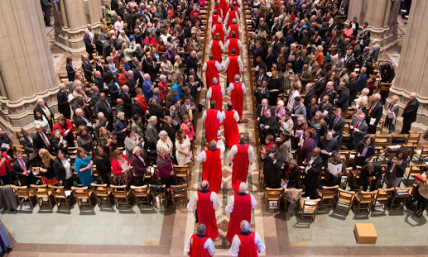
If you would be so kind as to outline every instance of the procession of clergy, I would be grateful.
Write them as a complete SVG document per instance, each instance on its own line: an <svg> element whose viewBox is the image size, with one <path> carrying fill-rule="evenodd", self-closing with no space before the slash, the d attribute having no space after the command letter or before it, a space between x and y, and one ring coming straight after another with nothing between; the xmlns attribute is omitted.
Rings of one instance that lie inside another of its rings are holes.
<svg viewBox="0 0 428 257"><path fill-rule="evenodd" d="M251 213L257 204L253 195L247 193L247 184L248 168L255 160L254 152L251 146L245 143L245 134L239 132L237 124L242 118L245 90L245 85L240 80L243 69L243 62L239 55L242 51L242 44L239 38L240 31L239 24L239 6L237 1L230 1L230 7L227 0L219 0L213 10L210 19L213 25L212 30L212 40L209 46L211 53L208 61L204 64L203 69L206 75L207 97L210 102L210 108L203 112L202 119L205 125L205 137L208 147L197 156L197 162L202 163L202 178L201 189L192 195L187 206L188 210L195 213L197 225L197 234L192 234L186 243L184 251L190 256L213 256L215 251L213 240L219 239L215 211L220 209L222 205L217 195L222 185L222 168L221 157L226 147L230 149L227 162L232 168L232 185L235 195L230 197L225 211L230 217L226 239L232 244L228 254L232 256L245 256L252 257L265 250L265 246L258 232L250 232ZM222 111L225 89L220 85L219 74L223 71L227 71L227 92L230 97L230 101L226 106L226 110ZM228 55L222 67L222 52L227 49ZM220 130L220 125L224 125L224 144ZM226 43L224 43L226 34Z"/></svg>

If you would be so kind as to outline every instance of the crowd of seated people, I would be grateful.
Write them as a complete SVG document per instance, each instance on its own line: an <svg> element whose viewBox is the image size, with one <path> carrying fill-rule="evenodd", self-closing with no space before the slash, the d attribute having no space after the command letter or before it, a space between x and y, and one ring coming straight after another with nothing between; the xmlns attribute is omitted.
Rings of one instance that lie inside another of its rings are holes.
<svg viewBox="0 0 428 257"><path fill-rule="evenodd" d="M195 136L195 125L198 115L197 101L202 83L199 71L201 66L203 30L201 16L201 6L198 1L158 1L156 8L151 8L148 1L120 1L114 5L106 4L106 17L101 20L101 28L95 32L89 24L84 36L87 54L82 55L81 67L76 67L71 57L67 58L66 67L68 82L61 84L57 96L59 117L43 99L38 99L34 112L34 133L24 128L17 133L21 145L17 151L13 152L13 144L9 136L0 129L0 141L2 153L0 164L0 178L2 184L18 184L28 186L32 184L61 185L68 189L74 185L90 186L94 182L117 185L140 186L146 183L145 178L149 166L157 165L157 174L161 181L168 186L174 183L173 174L173 165L186 165L192 161L192 146ZM38 167L38 174L34 177L32 167Z"/></svg>
<svg viewBox="0 0 428 257"><path fill-rule="evenodd" d="M378 164L372 163L375 152L374 136L380 128L382 117L386 120L385 126L390 134L395 132L395 125L398 115L398 97L394 96L387 108L383 107L384 99L379 92L375 66L379 56L380 46L376 40L371 40L367 22L360 25L355 17L347 26L344 22L346 12L342 1L252 1L247 4L251 10L251 28L249 32L249 50L252 57L254 98L258 105L256 112L258 133L260 140L265 186L271 188L283 186L304 189L305 197L318 198L317 189L326 186L340 185L343 177L350 181L351 189L376 190L380 184ZM407 161L407 154L404 150L397 153L396 157L387 160L387 175L384 180L389 188L399 186ZM416 115L417 103L413 93L402 114L404 119ZM353 162L345 163L341 158L339 150L357 151ZM346 167L362 167L362 175L357 179L351 178ZM409 130L403 127L402 134L408 134ZM383 109L387 109L387 115L383 117ZM345 126L348 137L344 136ZM295 160L291 153L295 151Z"/></svg>

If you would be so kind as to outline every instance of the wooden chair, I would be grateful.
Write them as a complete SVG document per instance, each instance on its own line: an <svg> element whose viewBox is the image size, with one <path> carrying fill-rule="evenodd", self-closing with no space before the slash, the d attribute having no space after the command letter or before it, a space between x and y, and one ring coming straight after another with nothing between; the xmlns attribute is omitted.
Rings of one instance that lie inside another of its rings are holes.
<svg viewBox="0 0 428 257"><path fill-rule="evenodd" d="M112 188L107 186L107 184L101 184L91 183L91 184L93 191L94 194L97 200L97 204L100 206L104 203L110 205L112 204L111 200L112 196Z"/></svg>
<svg viewBox="0 0 428 257"><path fill-rule="evenodd" d="M333 207L336 200L337 194L337 192L339 187L338 185L330 187L324 186L323 185L322 189L318 189L318 193L321 198L320 201L320 207L324 206L324 202L328 202L327 206Z"/></svg>
<svg viewBox="0 0 428 257"><path fill-rule="evenodd" d="M52 194L51 190L46 186L48 185L31 185L31 187L32 189L33 187L35 196L36 196L37 202L40 208L45 205L49 205L52 209L53 208L52 197L51 199Z"/></svg>
<svg viewBox="0 0 428 257"><path fill-rule="evenodd" d="M177 180L181 178L184 179L186 181L187 187L189 186L189 182L190 178L189 179L190 170L189 165L185 165L181 166L177 165L174 165L175 181L176 184L178 184Z"/></svg>
<svg viewBox="0 0 428 257"><path fill-rule="evenodd" d="M264 192L264 198L265 206L266 210L273 209L277 209L279 210L281 200L283 191L283 188L272 188L266 187L265 191ZM272 207L274 208L270 208L270 203L272 202L276 203L276 208L274 204Z"/></svg>
<svg viewBox="0 0 428 257"><path fill-rule="evenodd" d="M394 192L392 197L391 204L390 208L393 209L397 207L399 207L396 209L402 210L407 202L408 198L412 195L413 191L413 188L411 187L407 187L405 188L395 188ZM398 198L399 202L397 204L397 200ZM403 201L400 200L403 199Z"/></svg>
<svg viewBox="0 0 428 257"><path fill-rule="evenodd" d="M406 182L408 182L411 176L415 176L422 173L424 171L424 167L427 165L425 163L421 164L419 164L411 163L410 168L405 170L406 176L407 174Z"/></svg>
<svg viewBox="0 0 428 257"><path fill-rule="evenodd" d="M17 186L13 185L11 186L14 190L14 194L17 198L21 208L21 211L26 200L30 205L33 210L34 206L34 202L35 198L34 188L29 188L26 186Z"/></svg>
<svg viewBox="0 0 428 257"><path fill-rule="evenodd" d="M71 190L66 190L65 191L64 186L56 186L50 185L49 187L52 191L52 195L54 198L58 209L60 208L62 203L65 203L68 209L70 209L72 202L72 195Z"/></svg>
<svg viewBox="0 0 428 257"><path fill-rule="evenodd" d="M388 202L391 198L394 191L394 188L389 188L391 189L378 189L377 192L372 210L372 211L376 211L377 204L378 202L381 206L384 213L386 208L385 208L388 204Z"/></svg>
<svg viewBox="0 0 428 257"><path fill-rule="evenodd" d="M127 185L116 186L114 185L110 185L110 186L112 189L112 191L116 207L119 208L120 204L130 205L130 201L131 191L127 189Z"/></svg>
<svg viewBox="0 0 428 257"><path fill-rule="evenodd" d="M349 211L352 207L355 193L351 191L347 191L339 188L337 192L337 198L335 210L339 209L337 208L339 207L343 207L346 209L346 213L349 213Z"/></svg>
<svg viewBox="0 0 428 257"><path fill-rule="evenodd" d="M354 198L358 205L357 208L358 213L361 210L367 210L367 211L369 214L372 208L373 204L373 203L378 192L377 191L367 192L362 191L358 193L357 193ZM361 206L365 205L364 206L364 207Z"/></svg>
<svg viewBox="0 0 428 257"><path fill-rule="evenodd" d="M302 220L305 216L313 217L312 218L314 221L317 213L318 205L318 204L321 200L322 199L300 199L300 206L301 216Z"/></svg>
<svg viewBox="0 0 428 257"><path fill-rule="evenodd" d="M177 203L183 203L184 207L187 203L187 185L183 184L184 185L172 185L170 186L172 202L175 207L177 207Z"/></svg>
<svg viewBox="0 0 428 257"><path fill-rule="evenodd" d="M150 188L146 185L142 186L138 186L140 187L134 186L132 186L130 187L135 200L136 205L139 206L141 202L142 204L145 203L148 205L151 205L151 201Z"/></svg>
<svg viewBox="0 0 428 257"><path fill-rule="evenodd" d="M75 201L77 202L80 210L81 210L83 206L88 206L92 207L93 206L92 203L93 191L87 187L71 187L71 189L72 189Z"/></svg>

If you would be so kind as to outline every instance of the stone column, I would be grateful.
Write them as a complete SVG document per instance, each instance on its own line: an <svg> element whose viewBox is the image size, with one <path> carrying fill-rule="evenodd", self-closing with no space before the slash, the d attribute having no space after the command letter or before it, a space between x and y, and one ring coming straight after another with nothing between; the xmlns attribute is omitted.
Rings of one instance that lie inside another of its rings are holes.
<svg viewBox="0 0 428 257"><path fill-rule="evenodd" d="M409 99L409 94L412 92L416 92L420 104L419 106L417 122L413 123L413 128L421 129L425 131L428 127L428 88L426 84L428 80L428 49L428 24L426 21L426 15L428 12L428 1L424 0L413 0L405 37L399 61L399 65L394 83L390 90L390 96L397 95L400 97L400 104L403 109Z"/></svg>
<svg viewBox="0 0 428 257"><path fill-rule="evenodd" d="M382 0L351 0L348 13L348 21L351 21L355 17L357 17L361 27L364 21L369 24L369 28L371 32L371 37L378 40L383 51L395 45L397 37L397 26L398 28L397 18L399 10L400 1Z"/></svg>
<svg viewBox="0 0 428 257"><path fill-rule="evenodd" d="M0 99L0 122L9 129L16 129L34 122L33 111L37 98L44 98L52 109L56 110L56 94L58 86L58 81L55 73L51 54L44 24L43 17L39 0L16 0L12 1L0 1L0 90L1 94Z"/></svg>
<svg viewBox="0 0 428 257"><path fill-rule="evenodd" d="M74 55L78 55L85 52L85 47L83 39L85 30L87 29L87 25L91 24L94 31L98 31L100 24L100 20L103 15L100 0L62 0L58 2L54 1L53 4L53 10L55 21L54 30L55 28L55 44L65 51Z"/></svg>

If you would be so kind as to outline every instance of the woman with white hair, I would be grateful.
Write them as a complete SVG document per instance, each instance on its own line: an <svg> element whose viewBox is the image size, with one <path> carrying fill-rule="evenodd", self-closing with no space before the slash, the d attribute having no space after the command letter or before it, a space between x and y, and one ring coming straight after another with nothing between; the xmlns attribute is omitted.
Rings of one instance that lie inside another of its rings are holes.
<svg viewBox="0 0 428 257"><path fill-rule="evenodd" d="M164 148L169 155L173 154L172 153L173 148L173 144L171 140L168 135L168 133L164 130L163 130L159 132L159 139L157 142L156 148L159 153L159 149Z"/></svg>
<svg viewBox="0 0 428 257"><path fill-rule="evenodd" d="M284 101L280 100L277 103L277 107L275 109L275 117L279 118L283 118L285 116L286 112L285 108L284 107Z"/></svg>

